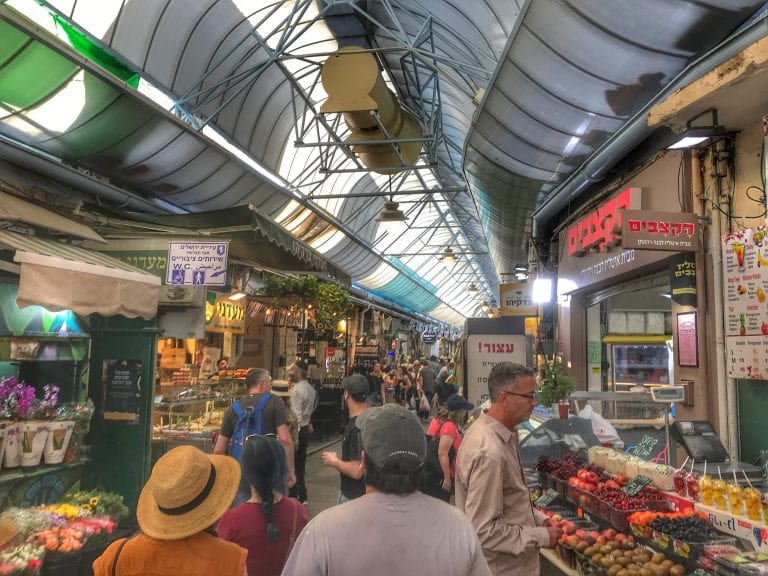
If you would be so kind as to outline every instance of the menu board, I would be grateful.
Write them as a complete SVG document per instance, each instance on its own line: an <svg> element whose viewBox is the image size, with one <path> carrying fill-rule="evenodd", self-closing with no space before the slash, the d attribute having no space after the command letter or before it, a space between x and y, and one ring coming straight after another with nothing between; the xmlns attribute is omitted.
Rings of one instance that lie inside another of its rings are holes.
<svg viewBox="0 0 768 576"><path fill-rule="evenodd" d="M756 380L768 379L768 240L765 228L761 227L724 235L722 244L726 345L728 376L732 378Z"/></svg>
<svg viewBox="0 0 768 576"><path fill-rule="evenodd" d="M119 421L134 424L138 424L139 414L139 400L141 392L141 362L137 360L104 360L103 365L103 420Z"/></svg>

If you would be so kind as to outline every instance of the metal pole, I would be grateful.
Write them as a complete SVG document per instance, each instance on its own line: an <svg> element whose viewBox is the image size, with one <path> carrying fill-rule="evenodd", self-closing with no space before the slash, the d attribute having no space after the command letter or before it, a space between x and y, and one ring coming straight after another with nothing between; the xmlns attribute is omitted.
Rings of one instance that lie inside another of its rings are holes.
<svg viewBox="0 0 768 576"><path fill-rule="evenodd" d="M670 456L671 446L670 442L669 421L669 415L671 404L664 410L665 416L665 431L666 441L665 460L665 464L670 464Z"/></svg>

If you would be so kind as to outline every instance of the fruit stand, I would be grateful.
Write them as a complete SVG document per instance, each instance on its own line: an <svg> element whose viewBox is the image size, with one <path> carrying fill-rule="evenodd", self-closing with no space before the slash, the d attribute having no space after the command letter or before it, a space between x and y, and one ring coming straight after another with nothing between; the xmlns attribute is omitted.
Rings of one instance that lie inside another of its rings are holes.
<svg viewBox="0 0 768 576"><path fill-rule="evenodd" d="M736 479L730 484L660 464L645 462L609 448L591 447L587 462L582 462L574 453L558 458L541 456L536 467L541 485L533 503L564 531L554 549L542 549L542 575L566 574L570 576L685 576L694 573L698 576L759 576L768 573L768 534L764 514L768 512L755 488L738 486ZM722 507L700 502L702 495Z"/></svg>

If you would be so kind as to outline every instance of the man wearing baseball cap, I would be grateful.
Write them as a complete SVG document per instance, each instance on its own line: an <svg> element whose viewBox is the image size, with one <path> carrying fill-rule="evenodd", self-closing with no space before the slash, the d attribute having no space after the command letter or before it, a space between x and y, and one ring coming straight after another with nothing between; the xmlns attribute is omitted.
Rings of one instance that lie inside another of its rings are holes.
<svg viewBox="0 0 768 576"><path fill-rule="evenodd" d="M423 428L417 416L398 404L388 404L381 407L367 409L356 418L356 425L360 429L366 494L343 505L327 509L314 518L301 533L283 570L283 576L360 576L390 576L394 574L411 574L428 564L430 573L445 576L491 576L473 527L464 515L454 507L419 492L426 453L426 442Z"/></svg>
<svg viewBox="0 0 768 576"><path fill-rule="evenodd" d="M342 438L342 454L340 459L335 452L323 452L322 457L324 464L335 468L341 473L340 494L338 500L339 504L365 495L365 486L361 456L362 449L359 429L356 425L356 419L367 407L366 399L370 388L368 380L362 374L355 374L341 380L344 391L343 395L348 411L349 419Z"/></svg>

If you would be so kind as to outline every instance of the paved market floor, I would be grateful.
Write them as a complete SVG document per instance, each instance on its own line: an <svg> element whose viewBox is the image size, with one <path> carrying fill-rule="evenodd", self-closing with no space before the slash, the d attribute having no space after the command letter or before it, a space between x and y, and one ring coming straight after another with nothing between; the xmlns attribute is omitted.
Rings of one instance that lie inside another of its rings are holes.
<svg viewBox="0 0 768 576"><path fill-rule="evenodd" d="M336 505L340 483L339 472L335 469L324 465L322 461L322 451L333 451L341 455L341 437L310 442L306 466L306 480L310 515L313 517L323 510Z"/></svg>

